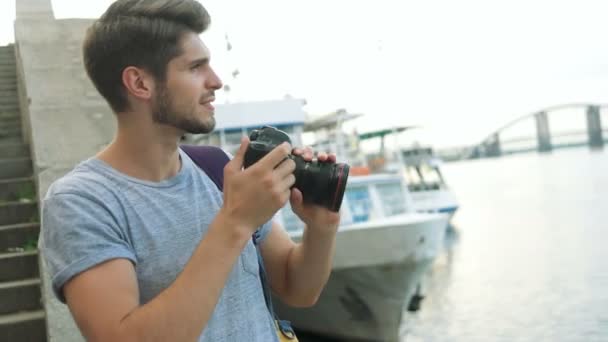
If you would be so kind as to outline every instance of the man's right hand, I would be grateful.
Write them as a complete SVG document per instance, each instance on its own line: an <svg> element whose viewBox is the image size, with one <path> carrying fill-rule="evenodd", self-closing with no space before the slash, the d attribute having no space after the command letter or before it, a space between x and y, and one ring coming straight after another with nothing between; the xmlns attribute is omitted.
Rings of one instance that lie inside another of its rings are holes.
<svg viewBox="0 0 608 342"><path fill-rule="evenodd" d="M244 156L250 141L247 137L243 137L239 148L234 157L224 168L224 204L219 214L229 215L230 221L235 223L237 227L247 229L246 233L251 234L261 225L269 221L276 212L286 204L290 197L290 189L295 183L295 177L293 173L295 169L295 162L287 157L291 151L291 147L287 142L278 146L254 164L243 170Z"/></svg>

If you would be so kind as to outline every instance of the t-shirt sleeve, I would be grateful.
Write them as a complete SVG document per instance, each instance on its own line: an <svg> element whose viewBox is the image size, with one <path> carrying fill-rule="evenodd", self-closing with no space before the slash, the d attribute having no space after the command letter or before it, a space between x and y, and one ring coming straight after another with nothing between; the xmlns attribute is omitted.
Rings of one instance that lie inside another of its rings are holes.
<svg viewBox="0 0 608 342"><path fill-rule="evenodd" d="M102 202L82 195L69 193L60 193L46 198L43 203L40 248L51 278L53 291L59 300L65 303L65 298L62 291L64 284L76 275L99 264L112 259L123 258L130 260L135 264L137 263L134 251L129 243L125 233L119 226L110 209Z"/></svg>
<svg viewBox="0 0 608 342"><path fill-rule="evenodd" d="M273 219L271 219L260 227L259 230L259 236L258 240L261 244L263 242L270 231L271 231Z"/></svg>

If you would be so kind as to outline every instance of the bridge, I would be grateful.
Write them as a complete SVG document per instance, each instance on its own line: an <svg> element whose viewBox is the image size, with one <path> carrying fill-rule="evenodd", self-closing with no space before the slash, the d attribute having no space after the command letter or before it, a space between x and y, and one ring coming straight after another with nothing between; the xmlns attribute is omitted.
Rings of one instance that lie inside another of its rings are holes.
<svg viewBox="0 0 608 342"><path fill-rule="evenodd" d="M511 154L530 152L548 153L556 149L584 146L588 146L592 149L602 149L608 141L608 128L602 128L602 115L608 122L608 112L602 110L608 109L608 104L571 103L548 107L538 111L521 116L498 128L479 143L472 146L441 150L437 152L447 161L454 160L498 157ZM569 112L570 120L579 120L578 124L583 124L584 128L551 129L550 122L551 117L565 111ZM534 129L526 134L513 134L514 128L532 122Z"/></svg>

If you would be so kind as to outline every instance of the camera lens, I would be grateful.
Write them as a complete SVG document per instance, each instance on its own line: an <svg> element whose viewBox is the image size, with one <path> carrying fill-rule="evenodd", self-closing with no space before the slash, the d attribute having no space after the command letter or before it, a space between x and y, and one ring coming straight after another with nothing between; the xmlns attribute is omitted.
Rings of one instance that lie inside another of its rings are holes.
<svg viewBox="0 0 608 342"><path fill-rule="evenodd" d="M295 187L301 191L305 202L311 202L325 207L334 212L338 212L341 206L347 181L349 170L349 165L341 163L337 164L327 163L321 163L317 161L309 162L305 161L301 156L293 158L296 163L296 169L294 173L296 177L296 182Z"/></svg>
<svg viewBox="0 0 608 342"><path fill-rule="evenodd" d="M337 164L333 164L333 166L329 184L329 186L331 202L328 203L328 207L331 211L338 212L341 206L344 194L349 173L349 165L342 163Z"/></svg>

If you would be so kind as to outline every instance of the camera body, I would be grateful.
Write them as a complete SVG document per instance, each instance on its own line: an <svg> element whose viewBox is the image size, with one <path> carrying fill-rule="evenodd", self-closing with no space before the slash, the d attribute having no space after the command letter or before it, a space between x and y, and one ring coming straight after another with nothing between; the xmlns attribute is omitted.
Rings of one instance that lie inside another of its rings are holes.
<svg viewBox="0 0 608 342"><path fill-rule="evenodd" d="M292 159L296 164L296 168L294 172L296 180L294 187L301 191L305 203L313 203L325 207L334 212L338 212L341 206L348 177L349 169L349 165L342 163L326 163L315 160L311 161L305 161L302 157L289 154L288 158ZM276 147L284 142L292 143L287 133L270 126L265 126L258 130L253 130L250 134L250 143L244 157L244 166L247 168L262 158Z"/></svg>

